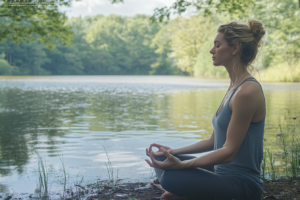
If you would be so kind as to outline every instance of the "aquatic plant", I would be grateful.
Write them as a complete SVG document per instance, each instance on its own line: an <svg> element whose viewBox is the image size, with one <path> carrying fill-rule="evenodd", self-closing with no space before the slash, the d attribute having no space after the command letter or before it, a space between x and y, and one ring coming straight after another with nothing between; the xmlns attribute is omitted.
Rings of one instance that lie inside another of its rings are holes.
<svg viewBox="0 0 300 200"><path fill-rule="evenodd" d="M110 182L112 186L116 185L118 180L118 173L119 169L117 170L116 175L115 177L115 171L113 167L108 154L105 147L103 146L107 159L107 162L105 163L108 175L109 182Z"/></svg>
<svg viewBox="0 0 300 200"><path fill-rule="evenodd" d="M265 179L266 168L267 158L266 160L267 155L265 151L263 153L263 158L261 166L262 178Z"/></svg>
<svg viewBox="0 0 300 200"><path fill-rule="evenodd" d="M273 181L276 177L275 169L274 162L275 164L275 159L272 152L270 152L269 148L266 148L266 152L269 159L269 168L268 173L269 171L269 175Z"/></svg>
<svg viewBox="0 0 300 200"><path fill-rule="evenodd" d="M280 132L276 134L280 139L281 146L283 151L281 158L283 162L281 166L283 167L286 178L291 177L295 178L300 176L300 142L299 137L300 133L299 128L299 120L297 121L298 116L294 113L289 110L285 110L288 111L284 117L284 121L279 121L276 130L276 132L278 128ZM264 152L264 156L261 167L262 175L261 173L262 178L265 178L266 170L271 179L275 179L279 174L275 167L275 160L274 153L271 152L269 148L266 148L266 152ZM264 159L267 154L268 159ZM268 168L265 168L267 164Z"/></svg>
<svg viewBox="0 0 300 200"><path fill-rule="evenodd" d="M43 200L47 199L48 195L48 172L47 168L46 163L37 151L35 151L35 154L38 160L38 168L39 182L39 186L40 198Z"/></svg>
<svg viewBox="0 0 300 200"><path fill-rule="evenodd" d="M63 156L61 156L57 153L58 156L61 162L63 169L62 167L63 171L63 197L64 199L66 189L67 177L67 175L64 163Z"/></svg>

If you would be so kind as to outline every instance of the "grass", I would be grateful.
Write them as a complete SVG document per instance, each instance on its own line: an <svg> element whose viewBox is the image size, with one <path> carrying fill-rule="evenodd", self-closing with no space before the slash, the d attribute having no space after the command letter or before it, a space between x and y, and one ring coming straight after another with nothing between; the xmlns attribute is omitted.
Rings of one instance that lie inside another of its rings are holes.
<svg viewBox="0 0 300 200"><path fill-rule="evenodd" d="M48 172L46 163L37 151L35 153L36 157L37 155L38 163L38 168L39 182L39 186L40 198L43 200L47 199L48 195Z"/></svg>
<svg viewBox="0 0 300 200"><path fill-rule="evenodd" d="M65 196L66 187L67 181L67 175L64 163L63 156L61 156L57 153L58 156L60 160L63 167L63 199Z"/></svg>
<svg viewBox="0 0 300 200"><path fill-rule="evenodd" d="M266 167L267 159L266 161L267 155L267 154L264 150L263 154L263 158L261 166L261 173L262 171L261 175L264 180L266 178L265 174L266 176Z"/></svg>
<svg viewBox="0 0 300 200"><path fill-rule="evenodd" d="M266 154L269 159L269 164L268 162L269 166L269 171L268 169L269 175L273 181L276 177L275 168L274 162L275 164L275 157L274 157L272 152L269 151L269 148L266 149Z"/></svg>
<svg viewBox="0 0 300 200"><path fill-rule="evenodd" d="M281 63L263 70L262 71L258 77L260 77L260 80L265 81L272 81L291 82L300 82L300 62L292 65L290 65L287 63Z"/></svg>
<svg viewBox="0 0 300 200"><path fill-rule="evenodd" d="M115 170L114 170L108 154L105 147L103 146L107 159L107 162L105 163L108 175L109 182L110 182L112 186L116 185L118 180L118 171L117 169L116 176L115 175Z"/></svg>
<svg viewBox="0 0 300 200"><path fill-rule="evenodd" d="M297 116L293 116L289 110L287 114L284 118L284 122L279 122L278 127L280 132L276 135L280 138L281 149L283 153L277 160L281 160L282 165L278 166L284 170L285 177L290 178L295 178L299 177L300 173L300 143L299 139L300 135L299 126L299 120ZM278 172L280 171L275 164L275 154L269 150L268 146L264 151L264 156L261 167L262 174L261 175L263 179L266 179L265 175L266 173L269 175L269 179L274 180L279 176Z"/></svg>

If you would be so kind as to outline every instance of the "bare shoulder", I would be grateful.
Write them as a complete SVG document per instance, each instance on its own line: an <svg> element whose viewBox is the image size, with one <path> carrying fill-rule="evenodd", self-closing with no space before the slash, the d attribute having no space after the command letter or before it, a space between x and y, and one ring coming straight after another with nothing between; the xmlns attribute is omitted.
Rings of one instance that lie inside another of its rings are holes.
<svg viewBox="0 0 300 200"><path fill-rule="evenodd" d="M253 81L246 81L240 86L232 97L232 103L233 105L248 106L253 109L254 108L263 100L263 96L261 87L257 82Z"/></svg>
<svg viewBox="0 0 300 200"><path fill-rule="evenodd" d="M260 96L261 93L262 95L261 87L257 82L253 81L246 81L237 89L236 96L240 96L238 97L243 98L255 97Z"/></svg>

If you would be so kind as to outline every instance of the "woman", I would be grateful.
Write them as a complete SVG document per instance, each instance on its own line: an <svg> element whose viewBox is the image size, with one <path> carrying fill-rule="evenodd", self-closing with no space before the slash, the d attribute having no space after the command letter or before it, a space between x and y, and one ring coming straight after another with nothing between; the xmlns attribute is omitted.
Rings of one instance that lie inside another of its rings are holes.
<svg viewBox="0 0 300 200"><path fill-rule="evenodd" d="M201 141L195 144L177 149L173 149L159 144L152 144L146 149L146 153L152 160L145 160L150 166L155 168L156 174L161 185L151 182L151 186L162 187L166 192L160 197L163 199L173 199L220 200L243 199L261 200L263 183L260 177L260 167L263 156L263 137L266 111L264 95L261 87L258 81L252 77L249 71L261 45L261 39L265 33L263 25L259 20L249 19L247 23L237 21L233 21L219 26L217 34L214 41L214 45L210 52L212 56L214 66L224 66L229 74L230 80L230 85L222 102L212 119L212 123L214 129L210 138ZM202 152L212 151L200 157L184 155L182 154L202 153ZM154 153L151 147L156 147L160 150Z"/></svg>

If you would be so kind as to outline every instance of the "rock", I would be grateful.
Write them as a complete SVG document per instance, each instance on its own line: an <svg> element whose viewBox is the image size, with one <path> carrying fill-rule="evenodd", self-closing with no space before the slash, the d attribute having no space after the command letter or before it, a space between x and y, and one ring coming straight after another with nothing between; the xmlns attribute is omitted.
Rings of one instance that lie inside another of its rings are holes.
<svg viewBox="0 0 300 200"><path fill-rule="evenodd" d="M10 200L12 197L13 196L8 196L3 200Z"/></svg>
<svg viewBox="0 0 300 200"><path fill-rule="evenodd" d="M129 197L129 195L127 194L116 193L114 196L115 197L121 197L122 198Z"/></svg>
<svg viewBox="0 0 300 200"><path fill-rule="evenodd" d="M272 194L271 196L264 197L263 200L276 200L276 196L275 198Z"/></svg>

